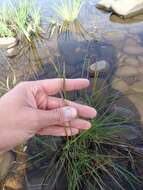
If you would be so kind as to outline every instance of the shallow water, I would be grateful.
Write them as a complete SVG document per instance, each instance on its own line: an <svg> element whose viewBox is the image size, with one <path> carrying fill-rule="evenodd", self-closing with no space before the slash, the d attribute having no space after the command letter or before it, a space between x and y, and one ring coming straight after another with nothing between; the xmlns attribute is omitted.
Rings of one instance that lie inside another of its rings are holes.
<svg viewBox="0 0 143 190"><path fill-rule="evenodd" d="M138 118L140 127L142 126L143 118L143 14L130 19L124 20L114 15L109 14L96 9L95 7L97 0L91 0L86 4L84 5L81 11L78 24L82 28L86 31L84 37L76 38L71 31L70 39L65 40L65 34L60 35L59 39L43 40L41 44L36 44L35 50L32 45L32 50L21 44L21 56L16 57L11 59L7 59L4 54L1 54L1 63L0 78L3 82L8 76L12 79L13 75L16 75L18 81L25 80L42 79L56 77L58 76L53 67L53 61L59 69L61 77L63 74L63 69L65 64L66 77L73 78L84 76L88 76L87 69L88 65L100 60L105 60L109 62L111 67L111 75L108 81L112 86L115 89L124 95L117 104L121 107L130 110L134 116ZM44 17L54 15L54 13L46 11L46 8L50 7L52 3L57 1L44 0L38 2L44 12ZM85 60L87 57L90 62L85 65ZM36 58L32 55L36 53Z"/></svg>
<svg viewBox="0 0 143 190"><path fill-rule="evenodd" d="M19 51L21 52L21 58L8 59L1 54L1 79L6 78L8 74L15 73L18 80L26 80L30 78L35 78L35 72L36 74L36 78L41 78L54 77L55 75L52 65L46 64L52 59L56 62L66 62L66 77L80 77L82 72L84 59L87 55L90 57L92 63L98 60L107 60L111 64L114 71L114 78L119 81L114 87L118 90L125 94L132 94L129 97L136 106L139 112L141 117L141 121L143 121L143 108L142 99L143 87L142 82L143 78L142 73L143 75L143 14L130 19L124 20L114 15L102 12L96 9L95 5L96 5L97 0L91 0L83 6L80 16L79 15L80 26L90 33L90 37L84 39L76 40L72 35L71 40L65 42L62 35L58 41L54 40L47 41L46 39L43 43L45 48L41 49L41 45L38 45L38 50L40 57L40 62L39 58L35 58L38 60L38 66L41 61L42 65L42 68L37 66L35 59L31 58L29 64L26 57L27 53L24 54L23 49ZM43 19L46 15L50 16L55 14L51 11L47 11L46 9L51 7L57 1L44 0L38 1L38 5L44 13ZM63 68L61 67L61 73ZM135 97L133 94L137 94Z"/></svg>

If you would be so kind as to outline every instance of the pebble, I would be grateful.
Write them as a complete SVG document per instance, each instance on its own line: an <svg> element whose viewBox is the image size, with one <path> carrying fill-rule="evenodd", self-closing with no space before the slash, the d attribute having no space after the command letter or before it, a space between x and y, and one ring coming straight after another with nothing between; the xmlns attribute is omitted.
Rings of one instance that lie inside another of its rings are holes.
<svg viewBox="0 0 143 190"><path fill-rule="evenodd" d="M19 51L17 47L13 47L6 50L6 56L10 58L14 57L18 55Z"/></svg>
<svg viewBox="0 0 143 190"><path fill-rule="evenodd" d="M18 41L16 38L12 37L8 37L6 38L0 38L0 48L8 48L6 49L11 48L17 45Z"/></svg>
<svg viewBox="0 0 143 190"><path fill-rule="evenodd" d="M129 90L127 89L129 89L127 84L125 84L127 83L122 80L118 78L115 78L112 82L112 88L119 91L124 93L125 92Z"/></svg>
<svg viewBox="0 0 143 190"><path fill-rule="evenodd" d="M139 65L139 61L137 59L129 57L128 56L125 60L125 64L128 64L129 66L132 65L130 66L135 66L135 67Z"/></svg>
<svg viewBox="0 0 143 190"><path fill-rule="evenodd" d="M98 61L89 66L89 72L90 76L95 76L95 74L99 74L100 76L100 74L107 75L108 74L110 70L110 66L108 62L104 60L100 60L102 61Z"/></svg>
<svg viewBox="0 0 143 190"><path fill-rule="evenodd" d="M143 47L139 46L124 46L126 47L122 50L127 54L139 55L143 54Z"/></svg>
<svg viewBox="0 0 143 190"><path fill-rule="evenodd" d="M125 46L139 46L139 43L137 42L138 41L132 38L127 38L126 43L125 41Z"/></svg>
<svg viewBox="0 0 143 190"><path fill-rule="evenodd" d="M140 81L136 83L131 86L131 89L136 92L139 93L143 93L143 82L141 81Z"/></svg>
<svg viewBox="0 0 143 190"><path fill-rule="evenodd" d="M118 69L116 75L119 77L128 77L138 75L138 69L134 67L124 66L119 68Z"/></svg>

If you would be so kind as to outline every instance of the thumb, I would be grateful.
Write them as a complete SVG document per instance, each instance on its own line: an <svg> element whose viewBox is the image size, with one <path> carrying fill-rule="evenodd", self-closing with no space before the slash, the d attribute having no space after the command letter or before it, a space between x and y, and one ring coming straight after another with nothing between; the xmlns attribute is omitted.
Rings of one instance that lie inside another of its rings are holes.
<svg viewBox="0 0 143 190"><path fill-rule="evenodd" d="M62 107L57 109L42 111L44 110L40 110L36 111L38 112L38 125L40 125L36 127L40 128L44 128L49 126L58 125L62 125L63 127L63 124L72 120L78 116L76 108L68 106L65 107Z"/></svg>

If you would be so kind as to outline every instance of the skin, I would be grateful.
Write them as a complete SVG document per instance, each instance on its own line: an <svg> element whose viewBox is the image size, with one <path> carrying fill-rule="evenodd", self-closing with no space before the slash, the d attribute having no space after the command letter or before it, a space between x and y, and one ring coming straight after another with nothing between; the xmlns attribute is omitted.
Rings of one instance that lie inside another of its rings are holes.
<svg viewBox="0 0 143 190"><path fill-rule="evenodd" d="M78 134L80 130L88 130L91 126L90 122L86 120L96 117L96 110L93 108L73 102L54 97L57 94L63 90L63 79L48 79L46 80L26 82L23 82L19 84L0 99L0 152L9 150L22 143L23 143L37 134L42 135L62 136L66 136L67 133L69 136ZM89 86L89 81L86 79L66 79L64 90L68 91L77 90L85 88ZM66 132L65 131L65 125L66 127Z"/></svg>

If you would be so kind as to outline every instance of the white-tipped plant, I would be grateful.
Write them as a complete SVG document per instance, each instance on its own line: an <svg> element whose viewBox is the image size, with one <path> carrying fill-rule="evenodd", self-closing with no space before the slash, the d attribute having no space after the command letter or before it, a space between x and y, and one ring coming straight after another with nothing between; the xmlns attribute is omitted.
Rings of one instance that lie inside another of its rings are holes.
<svg viewBox="0 0 143 190"><path fill-rule="evenodd" d="M30 42L31 40L31 38L36 35L37 36L42 29L41 28L41 15L40 10L34 7L34 5L33 1L24 0L14 1L8 0L10 1L6 4L2 5L2 8L0 12L0 27L0 36L3 37L7 37L16 36L16 35L21 38L21 37L25 36Z"/></svg>
<svg viewBox="0 0 143 190"><path fill-rule="evenodd" d="M54 5L53 8L53 9L57 15L57 17L59 17L63 20L65 20L69 22L73 22L76 18L77 20L77 18L79 14L84 1L85 0L61 0L59 3Z"/></svg>

